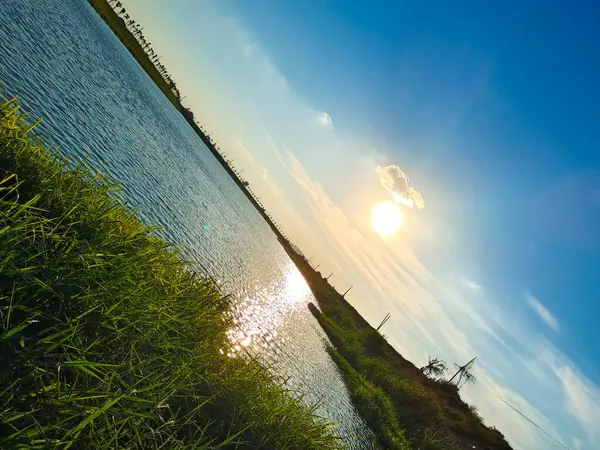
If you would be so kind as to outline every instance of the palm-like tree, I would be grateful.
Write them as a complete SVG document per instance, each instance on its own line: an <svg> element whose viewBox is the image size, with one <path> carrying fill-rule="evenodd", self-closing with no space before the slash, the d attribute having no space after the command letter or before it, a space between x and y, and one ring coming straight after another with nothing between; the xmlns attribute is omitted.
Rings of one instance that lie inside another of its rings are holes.
<svg viewBox="0 0 600 450"><path fill-rule="evenodd" d="M464 384L468 384L472 383L476 381L475 377L472 373L475 361L476 361L477 357L475 357L466 364L462 366L456 365L458 371L452 376L448 382L451 383L454 381L454 384L460 389Z"/></svg>
<svg viewBox="0 0 600 450"><path fill-rule="evenodd" d="M432 358L430 355L428 358L428 364L424 366L420 369L426 376L431 377L440 377L444 375L447 369L447 366L445 362L437 358Z"/></svg>

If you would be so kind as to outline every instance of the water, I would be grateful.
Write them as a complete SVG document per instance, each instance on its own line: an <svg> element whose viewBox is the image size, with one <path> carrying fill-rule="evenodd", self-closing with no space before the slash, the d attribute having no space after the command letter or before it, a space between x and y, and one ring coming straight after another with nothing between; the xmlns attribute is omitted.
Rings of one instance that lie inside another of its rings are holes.
<svg viewBox="0 0 600 450"><path fill-rule="evenodd" d="M123 185L125 202L136 208L146 222L162 226L161 233L171 241L180 244L191 261L225 283L223 289L236 297L238 324L230 335L241 347L248 347L275 361L282 376L290 376L290 384L310 402L321 400L319 413L336 421L341 435L350 436L350 449L373 449L373 437L350 403L347 391L333 363L325 351L324 334L306 307L307 303L314 300L304 280L283 250L266 224L201 141L87 3L83 0L3 0L0 4L0 76L3 97L20 95L24 109L34 117L43 116L41 128L50 144L57 145L63 153L79 158L89 157L91 165L101 169Z"/></svg>

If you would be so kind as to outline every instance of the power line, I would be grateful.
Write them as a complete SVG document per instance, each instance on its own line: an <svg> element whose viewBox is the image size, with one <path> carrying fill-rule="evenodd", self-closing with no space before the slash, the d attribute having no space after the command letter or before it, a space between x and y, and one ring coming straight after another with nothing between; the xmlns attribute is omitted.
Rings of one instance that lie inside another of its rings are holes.
<svg viewBox="0 0 600 450"><path fill-rule="evenodd" d="M572 450L527 416L516 407L498 395L490 388L480 380L473 376L473 379L478 383L484 387L495 397L505 404L514 411L531 424L540 432L542 437L546 440L546 437L551 439L554 444L566 450ZM435 348L430 344L425 342L418 338L406 328L400 325L395 325L404 331L417 341L431 349L439 356L440 356L446 360L458 365L458 364ZM479 364L480 368L484 370L483 366Z"/></svg>
<svg viewBox="0 0 600 450"><path fill-rule="evenodd" d="M517 413L544 434L557 444L563 448L567 450L572 450L548 432L534 421L528 417L517 408L504 399L498 395L490 388L485 384L479 380L475 377L472 377L475 381L487 389L491 394Z"/></svg>

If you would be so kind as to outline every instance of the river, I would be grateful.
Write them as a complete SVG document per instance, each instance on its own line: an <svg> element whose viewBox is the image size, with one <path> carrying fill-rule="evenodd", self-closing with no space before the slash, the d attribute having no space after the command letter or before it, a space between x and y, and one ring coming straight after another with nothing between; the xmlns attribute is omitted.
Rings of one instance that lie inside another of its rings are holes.
<svg viewBox="0 0 600 450"><path fill-rule="evenodd" d="M314 300L307 285L262 218L194 132L85 0L1 0L0 5L0 77L2 97L20 96L23 108L32 118L43 117L40 127L48 143L74 159L89 158L89 164L108 174L122 185L124 202L137 210L144 222L162 227L160 234L179 246L198 271L204 270L222 282L223 291L234 295L237 327L231 331L231 340L274 363L275 368L308 403L320 402L318 413L339 423L338 432L348 438L350 449L374 449L373 436L351 404L345 385L325 350L324 334L307 308L307 303Z"/></svg>

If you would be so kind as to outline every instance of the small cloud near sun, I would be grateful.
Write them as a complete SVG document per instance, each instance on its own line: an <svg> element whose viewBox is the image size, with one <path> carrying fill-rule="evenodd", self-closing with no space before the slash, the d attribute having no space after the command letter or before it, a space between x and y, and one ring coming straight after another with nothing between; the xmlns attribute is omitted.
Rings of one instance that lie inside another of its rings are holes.
<svg viewBox="0 0 600 450"><path fill-rule="evenodd" d="M318 116L318 121L324 126L328 128L334 127L333 126L333 122L331 117L328 113L324 112L320 112Z"/></svg>
<svg viewBox="0 0 600 450"><path fill-rule="evenodd" d="M422 194L416 189L409 185L409 180L407 175L396 165L389 165L385 166L377 166L376 170L380 177L380 181L383 187L391 193L395 201L407 207L422 209L425 207L425 203Z"/></svg>

